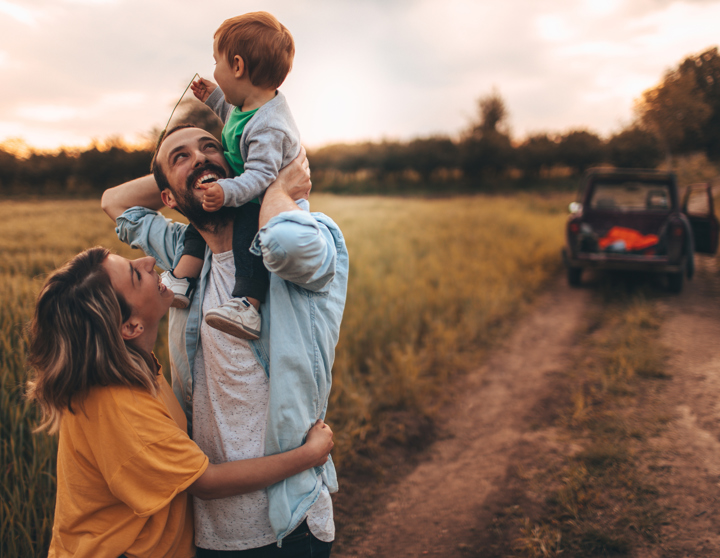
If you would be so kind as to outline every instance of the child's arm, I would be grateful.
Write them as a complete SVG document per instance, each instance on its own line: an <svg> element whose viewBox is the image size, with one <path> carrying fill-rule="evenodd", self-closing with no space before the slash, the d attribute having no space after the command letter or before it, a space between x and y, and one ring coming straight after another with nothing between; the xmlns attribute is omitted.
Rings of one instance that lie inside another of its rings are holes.
<svg viewBox="0 0 720 558"><path fill-rule="evenodd" d="M204 102L225 124L234 106L226 102L224 95L219 87L215 86L215 87ZM215 84L206 79L205 81L215 85Z"/></svg>
<svg viewBox="0 0 720 558"><path fill-rule="evenodd" d="M235 198L235 201L244 199L241 191L243 186L238 186L240 179L243 175L232 179L221 179L222 185L217 182L199 186L205 189L203 200L203 208L207 211L212 212L217 211L224 205L229 205L225 202L226 194L225 185L229 183L231 188L237 187L240 191ZM300 152L296 159L278 172L278 174L271 182L277 181L279 177L283 174L294 177L299 173L294 170L297 163L297 168L302 168L302 176L303 180L293 191L291 195L292 200L308 199L311 185L309 178L309 167L306 156L305 149L301 147ZM298 209L297 205L293 203L293 208ZM239 206L246 202L238 203ZM255 198L251 197L247 201ZM260 191L264 192L267 188ZM287 181L286 177L283 182Z"/></svg>
<svg viewBox="0 0 720 558"><path fill-rule="evenodd" d="M266 190L277 178L282 167L283 157L283 145L286 141L286 136L284 132L273 129L265 129L255 135L249 146L248 157L243 174L233 178L223 178L214 183L206 184L204 188L203 207L206 211L214 212L224 206L239 207L250 201L263 195Z"/></svg>
<svg viewBox="0 0 720 558"><path fill-rule="evenodd" d="M191 89L196 98L204 103L209 98L212 93L218 86L213 82L209 80L199 77L198 80L192 82Z"/></svg>
<svg viewBox="0 0 720 558"><path fill-rule="evenodd" d="M253 134L248 146L248 152L243 173L236 177L217 180L224 193L223 206L238 207L254 199L262 196L269 185L274 182L283 166L283 155L288 147L289 139L284 131L270 127L266 127Z"/></svg>
<svg viewBox="0 0 720 558"><path fill-rule="evenodd" d="M223 206L225 194L223 188L216 182L200 185L200 188L205 190L202 203L204 211L213 212L217 211Z"/></svg>

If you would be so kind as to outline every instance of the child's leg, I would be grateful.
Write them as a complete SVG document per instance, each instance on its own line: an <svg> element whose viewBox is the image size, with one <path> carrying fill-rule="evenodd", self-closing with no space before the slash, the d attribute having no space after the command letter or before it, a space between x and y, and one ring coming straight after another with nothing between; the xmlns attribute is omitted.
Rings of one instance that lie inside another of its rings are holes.
<svg viewBox="0 0 720 558"><path fill-rule="evenodd" d="M204 259L189 255L183 254L180 259L177 265L172 272L176 278L198 278L202 270Z"/></svg>
<svg viewBox="0 0 720 558"><path fill-rule="evenodd" d="M189 305L194 291L196 280L200 275L204 263L205 241L193 225L188 225L185 236L183 254L174 270L162 274L162 282L176 295L172 305L183 309Z"/></svg>
<svg viewBox="0 0 720 558"><path fill-rule="evenodd" d="M233 298L239 298L246 297L257 309L264 300L269 286L269 273L265 267L261 256L256 256L250 253L249 249L258 231L260 205L253 203L239 207L233 225L233 251L235 267L235 286L233 292Z"/></svg>
<svg viewBox="0 0 720 558"><path fill-rule="evenodd" d="M260 333L261 319L258 312L260 303L264 301L269 283L269 274L260 257L252 255L248 250L258 230L259 204L249 203L238 208L233 224L233 251L236 274L236 281L232 299L218 308L206 312L205 321L210 325L236 337L248 339L257 339Z"/></svg>

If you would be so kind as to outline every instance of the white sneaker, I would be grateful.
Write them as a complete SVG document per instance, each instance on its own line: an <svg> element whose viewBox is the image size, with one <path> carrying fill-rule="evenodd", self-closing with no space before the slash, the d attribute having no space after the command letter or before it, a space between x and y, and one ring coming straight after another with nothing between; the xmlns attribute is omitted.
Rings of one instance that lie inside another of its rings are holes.
<svg viewBox="0 0 720 558"><path fill-rule="evenodd" d="M233 298L217 308L209 310L205 315L205 322L211 327L238 338L256 340L259 338L261 326L261 316L252 304L244 297L240 298Z"/></svg>
<svg viewBox="0 0 720 558"><path fill-rule="evenodd" d="M166 271L161 274L161 280L164 285L174 293L174 299L171 306L177 308L186 308L189 306L195 287L196 279L176 278L171 271Z"/></svg>

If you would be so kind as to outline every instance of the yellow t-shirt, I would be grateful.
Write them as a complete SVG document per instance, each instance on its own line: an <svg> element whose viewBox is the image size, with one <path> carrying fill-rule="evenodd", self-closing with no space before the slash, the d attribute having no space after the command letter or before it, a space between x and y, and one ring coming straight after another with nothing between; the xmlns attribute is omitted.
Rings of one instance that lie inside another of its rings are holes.
<svg viewBox="0 0 720 558"><path fill-rule="evenodd" d="M73 404L74 414L66 411L61 422L57 466L57 500L49 557L99 557L117 558L124 553L128 557L191 557L195 555L191 499L184 490L204 473L208 465L208 458L188 436L186 418L166 380L159 374L158 398L139 388L113 386L93 388L81 404Z"/></svg>

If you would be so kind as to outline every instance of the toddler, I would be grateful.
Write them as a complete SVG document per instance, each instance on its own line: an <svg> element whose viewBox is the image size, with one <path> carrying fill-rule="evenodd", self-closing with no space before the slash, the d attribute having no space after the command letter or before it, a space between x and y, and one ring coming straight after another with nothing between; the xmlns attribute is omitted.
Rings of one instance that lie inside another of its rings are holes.
<svg viewBox="0 0 720 558"><path fill-rule="evenodd" d="M258 201L266 189L277 177L279 171L300 153L299 133L284 96L277 89L285 79L291 68L294 55L294 42L290 32L268 12L253 12L225 20L214 35L213 54L215 61L214 82L199 77L191 86L194 95L208 106L223 120L222 143L226 159L232 170L233 178L206 177L197 187L204 190L203 207L206 211L218 211L222 206L238 207L233 225L233 252L235 263L235 285L232 299L219 307L205 313L205 320L208 325L239 338L258 339L261 325L259 308L265 297L270 279L261 258L249 252L250 245L257 231L259 206L247 202ZM187 307L204 262L205 241L191 224L187 229L183 254L174 270L163 273L163 281L175 294L174 307ZM298 200L298 205L305 210L310 209L307 200Z"/></svg>

